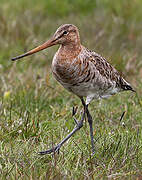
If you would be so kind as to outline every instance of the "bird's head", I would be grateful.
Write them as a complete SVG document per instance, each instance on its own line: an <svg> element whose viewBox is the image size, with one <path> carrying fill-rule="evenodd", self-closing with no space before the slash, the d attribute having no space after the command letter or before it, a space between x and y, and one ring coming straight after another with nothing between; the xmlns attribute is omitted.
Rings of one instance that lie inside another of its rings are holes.
<svg viewBox="0 0 142 180"><path fill-rule="evenodd" d="M14 61L24 57L35 53L52 46L55 45L59 44L63 45L72 44L80 43L80 41L78 29L75 25L69 24L63 24L65 25L61 25L50 39L46 42L39 46L23 54L13 58L10 60Z"/></svg>
<svg viewBox="0 0 142 180"><path fill-rule="evenodd" d="M57 30L53 36L53 39L55 39L57 44L61 44L65 45L71 43L77 43L77 42L79 39L79 34L78 29L75 25L69 24L63 24L65 25L61 25Z"/></svg>

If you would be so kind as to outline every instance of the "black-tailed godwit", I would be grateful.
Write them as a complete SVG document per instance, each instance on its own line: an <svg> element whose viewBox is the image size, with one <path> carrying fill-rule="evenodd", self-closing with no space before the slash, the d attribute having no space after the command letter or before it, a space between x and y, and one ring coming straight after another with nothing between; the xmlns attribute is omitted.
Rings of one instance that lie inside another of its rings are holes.
<svg viewBox="0 0 142 180"><path fill-rule="evenodd" d="M83 122L86 113L90 129L90 133L92 149L94 155L95 150L93 135L92 118L88 109L89 103L94 99L98 99L110 97L110 96L122 91L128 91L126 90L134 91L130 84L121 76L117 70L106 61L107 60L95 52L89 50L80 44L80 39L79 32L77 27L71 24L64 24L59 27L50 40L28 52L16 57L12 58L12 61L19 59L37 52L49 47L55 45L59 44L60 46L58 50L54 56L52 63L52 71L54 76L59 83L69 91L76 95L80 98L84 108L83 114L81 119L78 123L76 120L76 125L70 134L57 145L50 149L49 150L40 152L39 154L48 154L54 152L59 152L61 146L77 131L83 126ZM86 102L84 101L84 97L86 97Z"/></svg>

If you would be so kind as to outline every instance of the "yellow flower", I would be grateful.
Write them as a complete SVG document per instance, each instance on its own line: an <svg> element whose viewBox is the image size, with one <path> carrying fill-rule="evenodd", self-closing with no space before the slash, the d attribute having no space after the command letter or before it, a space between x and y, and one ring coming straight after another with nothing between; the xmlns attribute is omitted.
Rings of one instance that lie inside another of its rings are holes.
<svg viewBox="0 0 142 180"><path fill-rule="evenodd" d="M9 91L5 91L4 94L4 99L8 99L10 96L11 92Z"/></svg>

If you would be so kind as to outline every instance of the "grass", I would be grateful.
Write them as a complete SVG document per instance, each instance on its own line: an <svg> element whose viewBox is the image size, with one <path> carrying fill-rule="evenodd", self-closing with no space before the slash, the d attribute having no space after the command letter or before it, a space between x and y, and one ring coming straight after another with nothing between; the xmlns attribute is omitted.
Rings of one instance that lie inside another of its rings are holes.
<svg viewBox="0 0 142 180"><path fill-rule="evenodd" d="M0 6L0 88L0 179L142 179L142 133L141 129L142 105L142 82L141 78L142 74L142 43L141 21L142 15L141 6L141 0L134 0L130 2L121 0L116 2L112 0L97 1L82 1L78 0L74 1L47 1L43 0L39 1L26 1L22 0L8 1L1 0ZM91 158L91 148L88 123L84 121L84 127L71 138L61 149L60 154L40 156L36 153L51 147L55 144L59 142L72 130L75 125L72 116L72 106L78 106L77 118L80 119L81 104L79 99L60 86L54 79L51 72L51 62L54 54L58 47L54 47L22 60L18 62L11 62L9 58L22 53L40 44L49 38L57 28L62 23L73 23L79 27L81 36L82 43L87 47L94 50L107 58L110 63L114 65L133 86L136 90L138 94L127 92L116 95L106 100L98 101L93 101L90 106L90 111L93 117L94 134L96 151L95 157ZM126 112L122 120L119 119L124 111Z"/></svg>

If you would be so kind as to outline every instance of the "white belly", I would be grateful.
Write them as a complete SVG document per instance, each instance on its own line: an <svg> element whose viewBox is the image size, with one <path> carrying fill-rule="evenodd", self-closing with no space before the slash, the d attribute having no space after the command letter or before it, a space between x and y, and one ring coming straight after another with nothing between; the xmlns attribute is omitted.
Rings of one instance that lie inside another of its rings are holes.
<svg viewBox="0 0 142 180"><path fill-rule="evenodd" d="M63 86L65 88L71 92L75 94L80 97L86 97L86 104L88 104L94 99L108 98L113 95L120 91L120 89L115 87L115 84L110 88L106 90L100 90L98 86L97 85L95 86L94 84L90 84L90 82L86 83L83 83L78 86L72 86L66 83L61 83Z"/></svg>

